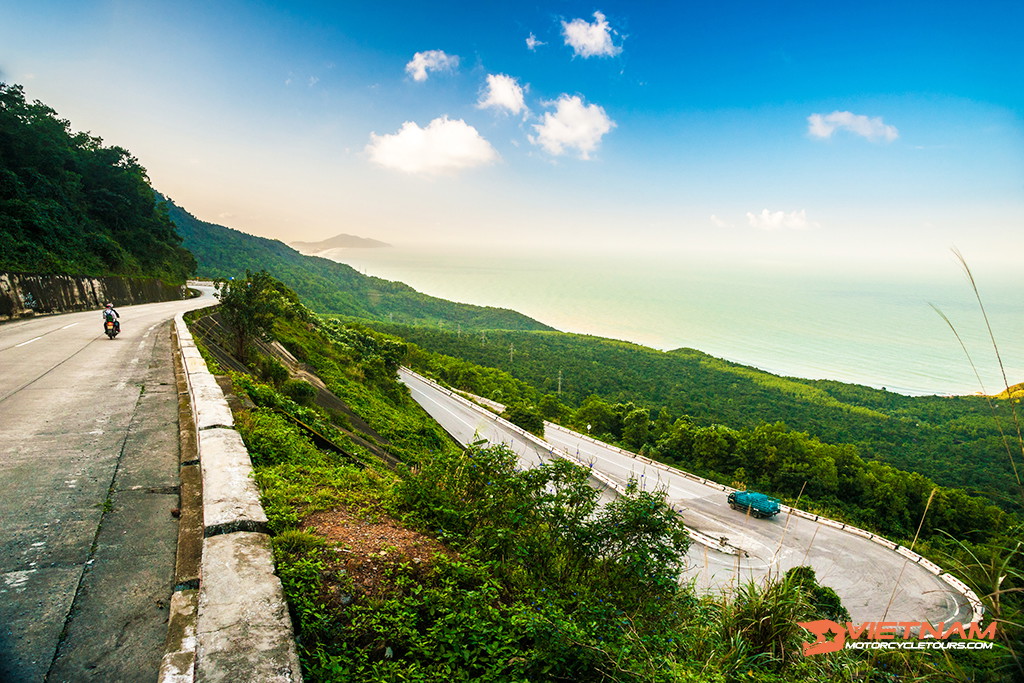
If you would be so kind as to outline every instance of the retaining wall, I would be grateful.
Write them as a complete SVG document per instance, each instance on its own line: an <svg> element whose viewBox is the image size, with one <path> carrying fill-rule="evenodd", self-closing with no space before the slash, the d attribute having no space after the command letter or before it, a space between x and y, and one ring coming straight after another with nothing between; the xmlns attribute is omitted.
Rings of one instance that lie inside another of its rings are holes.
<svg viewBox="0 0 1024 683"><path fill-rule="evenodd" d="M293 628L280 580L275 574L266 517L252 473L250 457L234 425L232 413L218 384L210 373L181 315L174 320L195 426L195 437L202 482L202 553L197 600L182 609L186 623L180 629L186 635L175 649L166 654L160 673L160 682L210 681L235 683L244 681L302 682Z"/></svg>
<svg viewBox="0 0 1024 683"><path fill-rule="evenodd" d="M45 275L10 273L0 273L0 321L29 316L82 310L101 309L109 301L118 306L183 299L188 297L188 289L184 286L169 285L157 279L118 277L80 277L64 275Z"/></svg>

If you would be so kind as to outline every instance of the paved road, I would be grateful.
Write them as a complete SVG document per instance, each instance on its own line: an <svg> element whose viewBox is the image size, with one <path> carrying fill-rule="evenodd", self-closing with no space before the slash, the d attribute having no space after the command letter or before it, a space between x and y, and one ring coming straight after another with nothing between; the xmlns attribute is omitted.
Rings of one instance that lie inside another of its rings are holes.
<svg viewBox="0 0 1024 683"><path fill-rule="evenodd" d="M509 429L493 414L473 406L469 402L454 396L450 392L440 391L435 387L421 380L419 376L402 368L399 372L399 376L409 389L413 398L460 443L465 445L482 439L494 444L503 443L517 454L520 465L524 468L534 467L555 457L551 446L545 447L515 431ZM616 495L596 479L592 479L591 484L602 491L602 500L610 500Z"/></svg>
<svg viewBox="0 0 1024 683"><path fill-rule="evenodd" d="M771 573L777 575L794 566L806 564L814 568L820 582L835 588L855 621L971 621L971 611L967 601L944 582L896 552L868 540L813 521L781 514L770 520L758 520L728 508L725 492L680 475L669 472L548 422L544 440L624 486L632 476L647 487L667 489L669 502L681 513L687 525L715 539L724 537L743 553L717 551L695 543L690 546L688 574L702 590L723 590L737 580L760 579ZM477 411L404 371L400 375L426 410L464 444L475 437L515 443L519 437L501 428L501 423L481 409ZM512 446L528 460L550 456L550 450L533 444Z"/></svg>
<svg viewBox="0 0 1024 683"><path fill-rule="evenodd" d="M99 311L50 316L0 325L0 597L0 681L154 680L166 635L167 604L172 588L178 522L170 513L178 504L177 392L171 361L170 320L176 312L215 303L208 288L202 299L122 307L122 333L112 341L103 336Z"/></svg>

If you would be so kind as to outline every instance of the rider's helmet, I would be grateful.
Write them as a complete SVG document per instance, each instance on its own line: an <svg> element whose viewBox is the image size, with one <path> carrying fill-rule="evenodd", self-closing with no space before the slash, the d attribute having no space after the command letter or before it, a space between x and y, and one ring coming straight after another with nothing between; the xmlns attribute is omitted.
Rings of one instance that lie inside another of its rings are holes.
<svg viewBox="0 0 1024 683"><path fill-rule="evenodd" d="M106 308L112 308L112 303L108 302L107 304L106 302Z"/></svg>

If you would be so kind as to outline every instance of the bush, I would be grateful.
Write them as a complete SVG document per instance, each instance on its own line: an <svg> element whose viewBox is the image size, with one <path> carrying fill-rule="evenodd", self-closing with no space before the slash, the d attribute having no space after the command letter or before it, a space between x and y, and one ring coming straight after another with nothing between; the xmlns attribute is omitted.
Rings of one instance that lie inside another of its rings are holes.
<svg viewBox="0 0 1024 683"><path fill-rule="evenodd" d="M277 386L281 385L289 379L289 373L286 367L280 363L277 359L263 355L255 364L255 369L260 378Z"/></svg>
<svg viewBox="0 0 1024 683"><path fill-rule="evenodd" d="M538 436L543 437L544 433L544 418L541 413L536 407L521 402L507 406L501 416L509 421L525 430Z"/></svg>
<svg viewBox="0 0 1024 683"><path fill-rule="evenodd" d="M316 388L306 381L299 379L287 379L281 386L281 392L298 404L304 406L310 406L317 394Z"/></svg>

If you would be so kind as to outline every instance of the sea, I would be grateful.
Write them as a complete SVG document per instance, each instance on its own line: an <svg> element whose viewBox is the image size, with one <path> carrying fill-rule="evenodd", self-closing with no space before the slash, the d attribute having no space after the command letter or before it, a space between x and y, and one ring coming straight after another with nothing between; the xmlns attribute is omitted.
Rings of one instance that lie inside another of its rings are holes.
<svg viewBox="0 0 1024 683"><path fill-rule="evenodd" d="M1024 299L1020 271L971 267L988 321L964 271L954 257L938 265L910 268L904 263L824 263L714 257L667 253L614 253L580 250L511 249L503 247L421 245L370 249L336 249L318 254L352 266L367 275L404 282L423 293L459 302L513 309L560 330L628 341L663 350L687 347L783 376L837 380L912 395L995 394L1024 380Z"/></svg>

